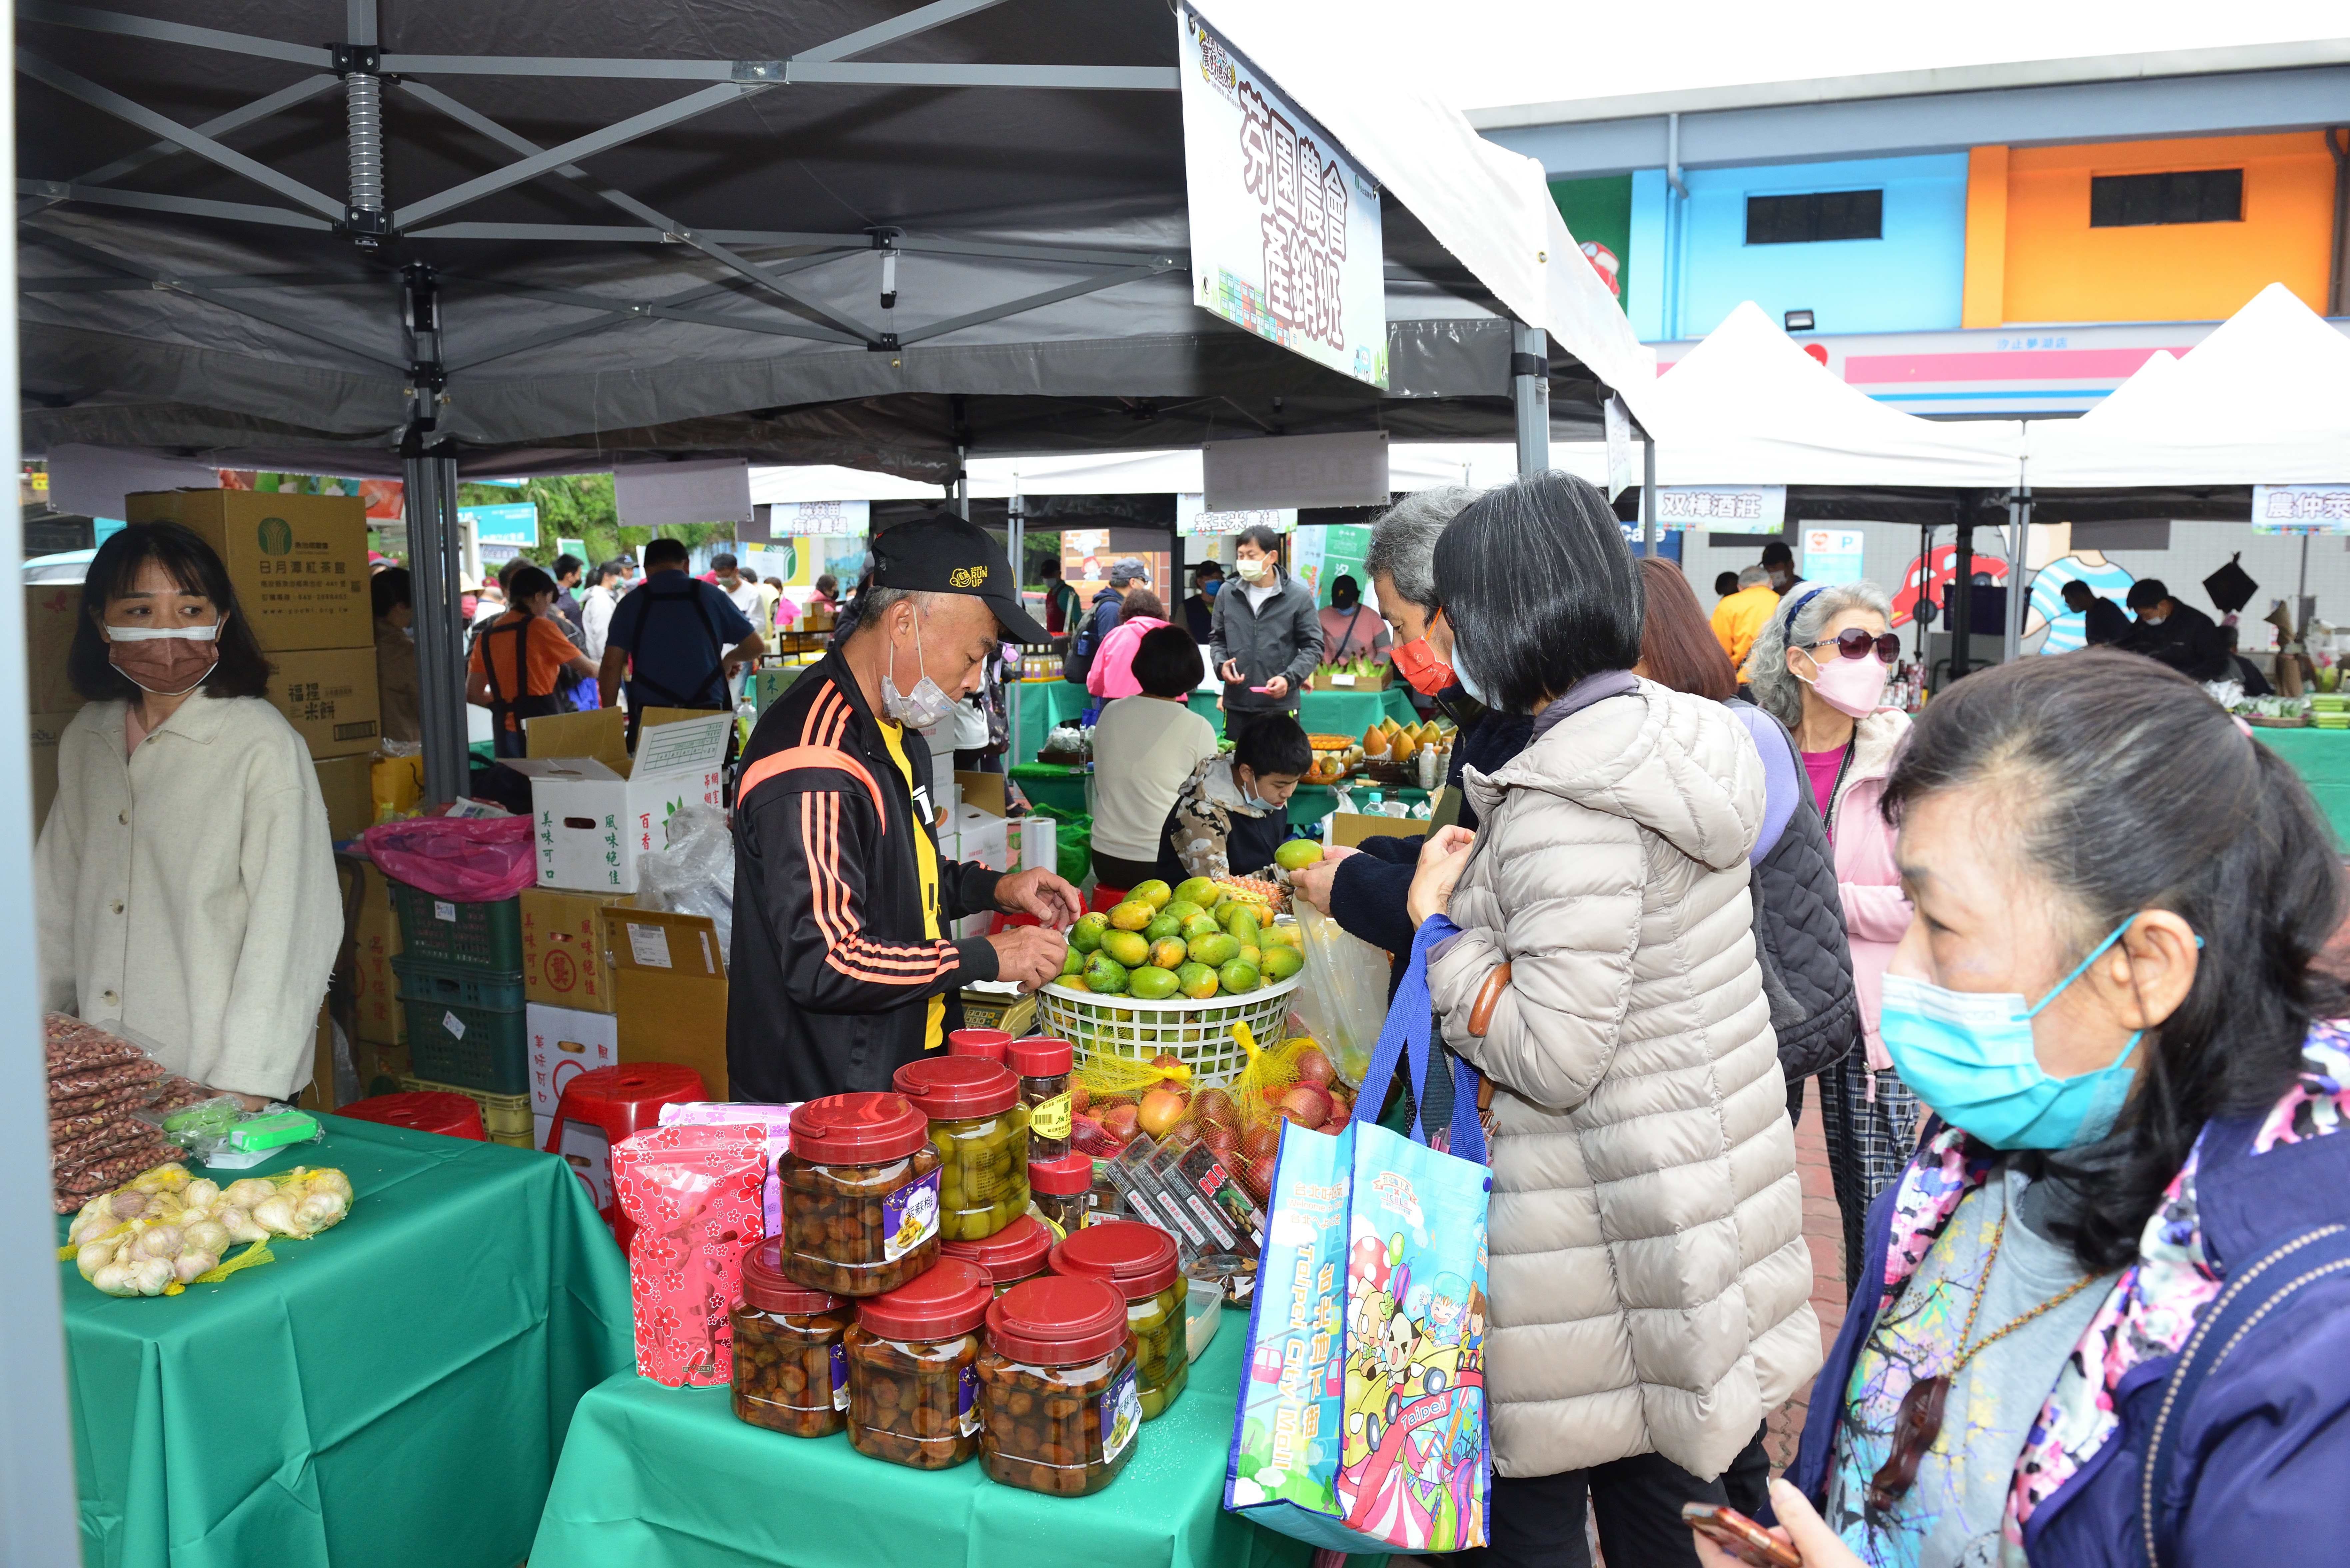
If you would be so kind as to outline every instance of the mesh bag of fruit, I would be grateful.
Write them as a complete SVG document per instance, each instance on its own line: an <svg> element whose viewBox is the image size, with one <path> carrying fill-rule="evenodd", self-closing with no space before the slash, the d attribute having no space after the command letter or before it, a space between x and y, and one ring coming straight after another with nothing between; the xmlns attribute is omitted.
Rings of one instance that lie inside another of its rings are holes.
<svg viewBox="0 0 2350 1568"><path fill-rule="evenodd" d="M1336 1134L1352 1118L1354 1096L1323 1047L1310 1037L1296 1036L1269 1047L1257 1047L1242 1025L1242 1044L1249 1052L1249 1064L1228 1088L1235 1130L1231 1152L1218 1151L1245 1189L1262 1204L1269 1195L1282 1123L1288 1122L1305 1129Z"/></svg>

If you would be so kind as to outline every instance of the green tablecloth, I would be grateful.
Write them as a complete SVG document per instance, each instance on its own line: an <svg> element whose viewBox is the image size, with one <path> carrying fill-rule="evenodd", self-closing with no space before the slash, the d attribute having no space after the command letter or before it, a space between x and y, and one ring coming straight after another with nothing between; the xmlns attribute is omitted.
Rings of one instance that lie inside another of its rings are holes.
<svg viewBox="0 0 2350 1568"><path fill-rule="evenodd" d="M2255 727L2251 732L2255 739L2270 747L2291 764L2303 780L2333 828L2338 846L2350 846L2350 732L2314 729L2271 729Z"/></svg>
<svg viewBox="0 0 2350 1568"><path fill-rule="evenodd" d="M1222 1498L1247 1316L1229 1309L1177 1404L1141 1429L1139 1449L1113 1485L1089 1499L1052 1499L990 1481L976 1460L950 1470L925 1473L857 1455L843 1436L798 1440L736 1421L725 1389L671 1390L629 1374L615 1376L580 1400L530 1561L569 1568L883 1568L887 1565L967 1568L1268 1568L1307 1563L1310 1549L1222 1511Z"/></svg>
<svg viewBox="0 0 2350 1568"><path fill-rule="evenodd" d="M1336 811L1337 789L1333 785L1301 784L1292 794L1286 811L1292 826L1305 826L1317 823ZM1400 800L1410 805L1429 798L1430 793L1415 787L1378 785L1359 778L1348 782L1348 786L1359 806L1371 788L1379 788L1385 800ZM1421 820L1399 818L1395 834L1407 836L1427 832L1427 823Z"/></svg>
<svg viewBox="0 0 2350 1568"><path fill-rule="evenodd" d="M1399 723L1417 722L1419 718L1403 686L1391 685L1380 693L1309 691L1302 695L1298 722L1310 733L1348 734L1357 739L1370 727L1391 716ZM1195 691L1188 700L1189 707L1210 721L1221 737L1223 731L1219 692Z"/></svg>
<svg viewBox="0 0 2350 1568"><path fill-rule="evenodd" d="M1032 805L1076 815L1087 815L1086 769L1033 763L1014 765L1007 773Z"/></svg>
<svg viewBox="0 0 2350 1568"><path fill-rule="evenodd" d="M302 1164L341 1168L357 1190L349 1218L315 1240L274 1241L277 1262L172 1298L103 1297L61 1263L85 1563L139 1568L514 1568L525 1553L578 1397L634 1360L627 1265L578 1182L554 1156L327 1117L329 1137L223 1179Z"/></svg>
<svg viewBox="0 0 2350 1568"><path fill-rule="evenodd" d="M1081 685L1065 680L1024 680L1018 683L1018 720L1016 731L1012 736L1011 760L1016 762L1035 761L1053 726L1081 715L1089 698ZM1010 690L1007 686L1007 704L1011 702Z"/></svg>

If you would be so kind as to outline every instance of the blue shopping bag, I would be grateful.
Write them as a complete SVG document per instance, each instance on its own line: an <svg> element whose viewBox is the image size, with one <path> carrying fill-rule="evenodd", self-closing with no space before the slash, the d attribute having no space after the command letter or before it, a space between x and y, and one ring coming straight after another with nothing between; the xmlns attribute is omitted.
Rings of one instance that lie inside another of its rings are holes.
<svg viewBox="0 0 2350 1568"><path fill-rule="evenodd" d="M1486 1545L1491 1460L1483 1374L1490 1174L1483 1166L1474 1074L1434 1047L1426 977L1429 947L1455 929L1440 916L1422 926L1362 1087L1372 1107L1407 1054L1416 1107L1411 1138L1398 1136L1362 1116L1334 1136L1285 1127L1274 1171L1228 1470L1224 1507L1283 1533L1335 1552L1446 1552ZM1449 1152L1430 1147L1419 1113L1432 1059L1457 1068Z"/></svg>

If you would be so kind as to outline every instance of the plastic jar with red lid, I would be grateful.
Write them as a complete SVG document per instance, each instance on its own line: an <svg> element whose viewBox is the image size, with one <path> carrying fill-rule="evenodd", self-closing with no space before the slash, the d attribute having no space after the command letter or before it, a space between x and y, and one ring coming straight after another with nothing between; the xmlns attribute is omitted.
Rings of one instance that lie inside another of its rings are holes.
<svg viewBox="0 0 2350 1568"><path fill-rule="evenodd" d="M742 1301L733 1305L733 1410L740 1420L795 1437L816 1438L842 1430L847 1421L847 1397L844 1337L853 1319L854 1306L846 1298L797 1285L782 1272L781 1243L771 1241L745 1256L742 1267Z"/></svg>
<svg viewBox="0 0 2350 1568"><path fill-rule="evenodd" d="M974 1027L951 1031L947 1037L947 1055L954 1057L978 1057L1000 1065L1005 1064L1007 1048L1013 1038L1003 1030Z"/></svg>
<svg viewBox="0 0 2350 1568"><path fill-rule="evenodd" d="M945 1241L976 1241L996 1233L1025 1212L1030 1199L1027 1178L1028 1114L1019 1102L1018 1080L1008 1067L980 1058L930 1054L899 1067L892 1078L895 1088L929 1118L929 1140L941 1159L941 1232Z"/></svg>
<svg viewBox="0 0 2350 1568"><path fill-rule="evenodd" d="M1083 1496L1107 1488L1130 1458L1142 1419L1133 1345L1124 1299L1107 1281L1074 1276L1050 1275L1024 1282L996 1300L987 1314L987 1340L977 1363L982 1417L981 1455L987 1475L999 1482L1051 1495Z"/></svg>
<svg viewBox="0 0 2350 1568"><path fill-rule="evenodd" d="M1053 1161L1032 1159L1028 1174L1034 1207L1064 1235L1072 1233L1087 1225L1092 1205L1090 1192L1096 1179L1094 1161L1082 1152L1073 1152Z"/></svg>
<svg viewBox="0 0 2350 1568"><path fill-rule="evenodd" d="M1072 1127L1071 1071L1074 1049L1068 1041L1044 1036L1029 1036L1008 1044L1004 1063L1019 1078L1019 1096L1030 1116L1029 1158L1034 1165L1057 1160L1067 1155Z"/></svg>
<svg viewBox="0 0 2350 1568"><path fill-rule="evenodd" d="M940 1469L962 1463L977 1451L980 1418L975 1366L982 1344L979 1334L994 1294L984 1271L962 1260L942 1259L926 1273L888 1293L862 1300L844 1342L848 1367L848 1438L859 1453L917 1469Z"/></svg>
<svg viewBox="0 0 2350 1568"><path fill-rule="evenodd" d="M777 1172L784 1193L783 1272L797 1284L843 1296L864 1297L896 1289L931 1267L938 1255L941 1158L930 1141L928 1118L900 1094L863 1092L827 1096L802 1104L789 1116L791 1148L778 1162Z"/></svg>
<svg viewBox="0 0 2350 1568"><path fill-rule="evenodd" d="M1048 1259L1051 1247L1058 1238L1046 1224L1029 1214L1023 1214L1003 1230L986 1238L972 1241L948 1241L941 1243L941 1256L976 1264L990 1276L994 1293L999 1296L1020 1282L1049 1272Z"/></svg>
<svg viewBox="0 0 2350 1568"><path fill-rule="evenodd" d="M1154 1227L1131 1220L1099 1220L1055 1243L1048 1262L1056 1274L1104 1279L1126 1297L1129 1326L1135 1337L1140 1410L1145 1419L1155 1417L1179 1397L1188 1380L1189 1363L1185 1310L1188 1290L1172 1237Z"/></svg>

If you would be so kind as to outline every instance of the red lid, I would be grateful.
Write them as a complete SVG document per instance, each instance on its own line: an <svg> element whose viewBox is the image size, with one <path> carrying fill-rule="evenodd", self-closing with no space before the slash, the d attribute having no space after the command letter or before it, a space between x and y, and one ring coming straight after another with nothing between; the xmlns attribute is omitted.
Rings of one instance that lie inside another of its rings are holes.
<svg viewBox="0 0 2350 1568"><path fill-rule="evenodd" d="M1069 1041L1043 1036L1031 1036L1011 1043L1004 1057L1007 1065L1021 1076L1047 1077L1061 1075L1070 1072L1074 1051Z"/></svg>
<svg viewBox="0 0 2350 1568"><path fill-rule="evenodd" d="M946 1241L941 1245L941 1255L973 1263L986 1271L994 1285L1025 1279L1044 1269L1054 1240L1051 1230L1035 1216L1024 1213L993 1235L975 1241Z"/></svg>
<svg viewBox="0 0 2350 1568"><path fill-rule="evenodd" d="M1030 1184L1033 1192L1055 1196L1073 1196L1089 1191L1095 1179L1093 1159L1083 1152L1073 1152L1058 1159L1040 1162L1033 1161L1028 1166Z"/></svg>
<svg viewBox="0 0 2350 1568"><path fill-rule="evenodd" d="M996 1351L1019 1362L1042 1366L1075 1366L1112 1353L1128 1336L1127 1304L1111 1284L1097 1279L1049 1275L1023 1282L994 1301L986 1313L987 1337Z"/></svg>
<svg viewBox="0 0 2350 1568"><path fill-rule="evenodd" d="M957 1120L989 1116L1010 1109L1017 1101L1017 1077L999 1063L977 1057L928 1055L899 1067L893 1077L893 1086L931 1120Z"/></svg>
<svg viewBox="0 0 2350 1568"><path fill-rule="evenodd" d="M983 1324L993 1295L991 1280L977 1264L942 1257L936 1264L898 1289L862 1300L858 1304L858 1324L868 1334L899 1341L941 1339L973 1331Z"/></svg>
<svg viewBox="0 0 2350 1568"><path fill-rule="evenodd" d="M844 1299L825 1292L801 1286L784 1274L781 1266L781 1243L770 1241L743 1255L741 1273L743 1303L758 1311L806 1314L837 1312L846 1305Z"/></svg>
<svg viewBox="0 0 2350 1568"><path fill-rule="evenodd" d="M810 1162L845 1164L875 1163L910 1155L928 1142L928 1124L924 1115L899 1094L879 1092L858 1092L826 1096L803 1103L789 1116L790 1151Z"/></svg>
<svg viewBox="0 0 2350 1568"><path fill-rule="evenodd" d="M1006 1032L995 1029L966 1028L951 1032L947 1038L947 1051L950 1057L978 1057L1001 1064L1005 1061L1005 1051L1012 1039Z"/></svg>
<svg viewBox="0 0 2350 1568"><path fill-rule="evenodd" d="M1150 1296L1170 1285L1178 1276L1179 1260L1173 1238L1154 1227L1139 1221L1112 1220L1097 1222L1069 1235L1053 1248L1049 1260L1051 1269L1057 1274L1099 1278L1112 1282L1130 1302Z"/></svg>

